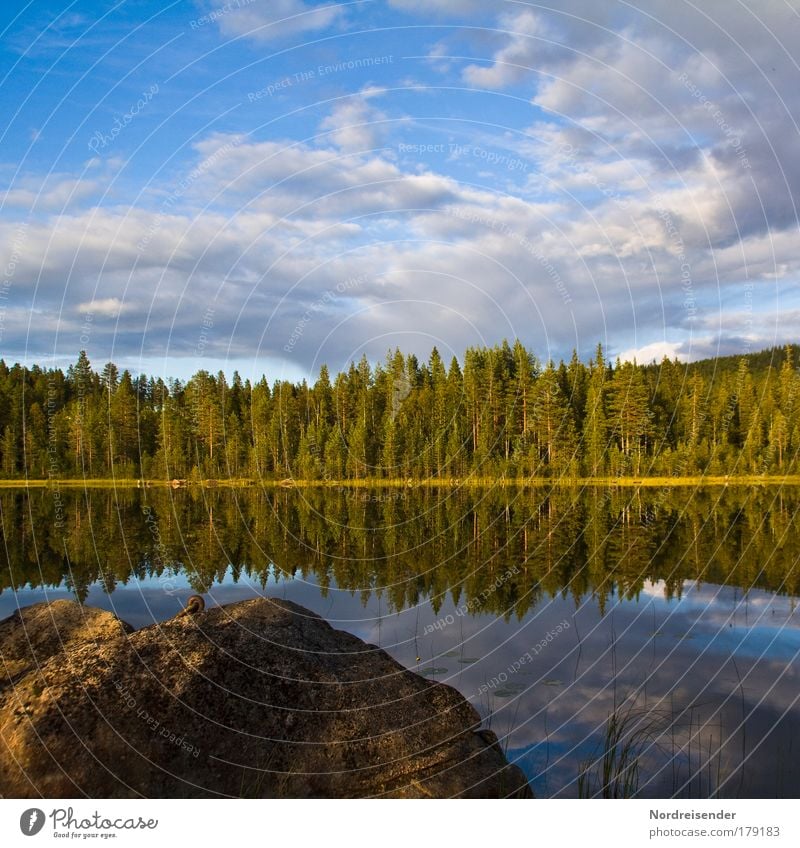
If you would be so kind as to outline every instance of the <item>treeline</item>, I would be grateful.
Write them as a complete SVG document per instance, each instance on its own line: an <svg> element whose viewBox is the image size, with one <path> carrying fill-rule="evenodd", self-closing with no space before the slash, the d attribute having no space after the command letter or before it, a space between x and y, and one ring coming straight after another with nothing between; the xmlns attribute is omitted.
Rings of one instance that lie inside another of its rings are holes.
<svg viewBox="0 0 800 848"><path fill-rule="evenodd" d="M666 359L657 366L607 362L600 345L587 365L574 354L568 363L542 365L520 342L468 349L461 364L455 357L446 366L435 347L426 364L395 349L374 369L365 358L332 378L324 365L315 384L260 380L256 383L200 371L186 382L134 375L109 363L96 372L83 351L68 370L0 366L0 469L3 478L130 477L155 479L294 478L311 480L464 478L470 476L548 477L792 473L800 472L800 376L795 345L733 359L684 364Z"/></svg>
<svg viewBox="0 0 800 848"><path fill-rule="evenodd" d="M330 587L360 593L364 604L373 593L385 598L392 612L416 607L428 599L437 613L446 603L467 604L469 612L522 617L542 599L572 595L577 608L593 595L602 611L617 598L636 598L648 585L661 584L667 597L680 596L686 580L798 596L800 579L795 541L800 531L797 497L785 487L729 487L723 492L702 487L675 488L668 491L590 488L577 495L570 489L533 488L522 493L499 487L482 490L479 497L463 489L443 497L429 489L386 490L375 500L359 489L314 489L298 499L295 492L255 487L246 491L192 488L176 494L157 489L63 490L61 527L51 491L0 490L5 568L0 568L0 590L66 586L82 601L97 583L109 593L131 581L185 598L183 574L194 592L207 593L217 584L242 581L263 587L281 578L299 577L318 586L324 596Z"/></svg>

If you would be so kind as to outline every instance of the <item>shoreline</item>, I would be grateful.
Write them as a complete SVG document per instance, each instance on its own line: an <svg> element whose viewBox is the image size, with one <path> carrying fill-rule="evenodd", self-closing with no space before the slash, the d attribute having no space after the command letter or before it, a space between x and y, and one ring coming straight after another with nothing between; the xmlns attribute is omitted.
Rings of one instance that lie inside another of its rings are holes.
<svg viewBox="0 0 800 848"><path fill-rule="evenodd" d="M572 477L568 478L490 477L404 479L371 478L336 480L292 479L271 480L252 478L185 480L166 480L127 478L0 479L0 489L75 488L168 488L172 489L195 488L250 488L257 487L273 489L395 489L520 488L635 488L755 486L800 486L800 474L787 475L719 475L676 477Z"/></svg>

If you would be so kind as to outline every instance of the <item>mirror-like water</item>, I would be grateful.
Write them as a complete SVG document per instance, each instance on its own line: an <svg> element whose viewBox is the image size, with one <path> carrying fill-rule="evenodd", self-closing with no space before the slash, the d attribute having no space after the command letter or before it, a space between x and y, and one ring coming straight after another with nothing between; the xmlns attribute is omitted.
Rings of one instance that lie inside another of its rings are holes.
<svg viewBox="0 0 800 848"><path fill-rule="evenodd" d="M260 594L287 597L325 616L332 624L386 649L406 666L455 686L477 707L542 796L639 795L661 797L795 797L800 790L800 769L792 748L800 722L800 677L796 668L800 642L798 535L800 491L765 487L758 489L548 490L226 490L10 490L0 493L4 564L0 572L0 617L45 598L72 597L112 610L138 628L173 615L192 591L204 592L209 603L227 603Z"/></svg>

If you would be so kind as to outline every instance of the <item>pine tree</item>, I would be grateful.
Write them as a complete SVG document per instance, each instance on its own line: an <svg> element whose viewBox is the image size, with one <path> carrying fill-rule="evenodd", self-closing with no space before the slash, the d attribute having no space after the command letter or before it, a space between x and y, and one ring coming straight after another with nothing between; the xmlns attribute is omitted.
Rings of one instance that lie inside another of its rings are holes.
<svg viewBox="0 0 800 848"><path fill-rule="evenodd" d="M787 451L789 442L789 430L786 417L779 408L774 412L769 432L769 445L771 450L775 456L774 462L779 470L783 470L784 464L784 457Z"/></svg>
<svg viewBox="0 0 800 848"><path fill-rule="evenodd" d="M270 446L270 426L272 415L272 406L271 391L266 378L262 378L252 389L250 421L252 438L250 473L256 476L261 477L267 473L271 455Z"/></svg>
<svg viewBox="0 0 800 848"><path fill-rule="evenodd" d="M138 459L138 424L136 399L130 373L126 370L123 374L111 398L109 414L110 425L109 441L111 462L110 466L113 470L113 461L119 461L129 467L134 465Z"/></svg>
<svg viewBox="0 0 800 848"><path fill-rule="evenodd" d="M17 473L17 438L15 433L10 425L6 425L3 432L2 442L0 445L0 451L2 455L2 469L4 478L9 479L16 477Z"/></svg>
<svg viewBox="0 0 800 848"><path fill-rule="evenodd" d="M429 361L430 385L430 408L427 412L427 417L430 422L428 441L430 447L432 470L440 478L444 473L446 461L447 434L448 428L447 389L447 375L438 350L434 346Z"/></svg>
<svg viewBox="0 0 800 848"><path fill-rule="evenodd" d="M207 473L211 476L216 476L223 431L223 419L220 390L217 379L202 369L187 383L186 392L192 423L192 432L196 442L196 463L199 471Z"/></svg>
<svg viewBox="0 0 800 848"><path fill-rule="evenodd" d="M577 350L573 349L572 356L566 370L566 386L564 390L569 403L576 429L579 433L583 431L584 419L588 389L589 376L586 368L578 357Z"/></svg>
<svg viewBox="0 0 800 848"><path fill-rule="evenodd" d="M116 389L118 381L119 373L117 366L112 362L107 362L104 366L100 378L101 384L107 395L111 396Z"/></svg>
<svg viewBox="0 0 800 848"><path fill-rule="evenodd" d="M640 474L642 456L646 448L646 442L652 431L649 404L649 394L641 370L635 363L627 362L621 364L617 361L609 393L609 421L613 433L617 438L619 448L627 463L633 461L633 474Z"/></svg>
<svg viewBox="0 0 800 848"><path fill-rule="evenodd" d="M159 421L159 426L157 438L157 449L155 467L157 475L163 479L182 479L187 477L189 469L187 465L187 450L188 434L186 425L175 398L170 397L165 401Z"/></svg>
<svg viewBox="0 0 800 848"><path fill-rule="evenodd" d="M463 381L463 375L457 359L454 355L451 360L447 375L446 396L446 405L448 417L448 430L446 448L446 465L448 474L459 478L467 473L468 440L466 410Z"/></svg>
<svg viewBox="0 0 800 848"><path fill-rule="evenodd" d="M742 451L745 465L745 470L752 473L757 473L762 470L760 467L760 458L764 444L764 437L762 416L759 407L754 405L749 416L749 423Z"/></svg>
<svg viewBox="0 0 800 848"><path fill-rule="evenodd" d="M605 472L606 458L608 447L608 427L605 409L605 393L606 371L602 347L599 343L593 364L590 363L590 373L584 414L583 437L584 465L585 472L592 477L602 476Z"/></svg>
<svg viewBox="0 0 800 848"><path fill-rule="evenodd" d="M573 456L576 445L574 427L568 403L560 387L556 371L551 360L535 383L533 395L532 425L538 460L548 466L551 473L555 473L565 470Z"/></svg>
<svg viewBox="0 0 800 848"><path fill-rule="evenodd" d="M367 476L367 435L365 419L363 414L357 417L350 429L347 448L347 456L345 468L346 476L351 479L362 479Z"/></svg>

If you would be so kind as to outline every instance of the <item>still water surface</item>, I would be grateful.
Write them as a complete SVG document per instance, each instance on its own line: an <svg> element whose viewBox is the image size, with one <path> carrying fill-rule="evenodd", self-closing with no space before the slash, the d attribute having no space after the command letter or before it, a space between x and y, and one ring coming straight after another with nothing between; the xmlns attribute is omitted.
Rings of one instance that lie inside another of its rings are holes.
<svg viewBox="0 0 800 848"><path fill-rule="evenodd" d="M634 794L645 797L799 797L800 767L793 746L800 729L800 620L795 599L800 592L800 491L788 488L627 490L347 491L264 491L254 488L243 490L119 490L7 491L0 494L4 562L0 572L0 619L24 605L68 596L111 610L137 628L172 616L192 592L202 592L211 606L262 595L288 598L322 615L333 624L385 649L407 667L454 686L473 703L499 737L507 755L525 770L538 796Z"/></svg>

